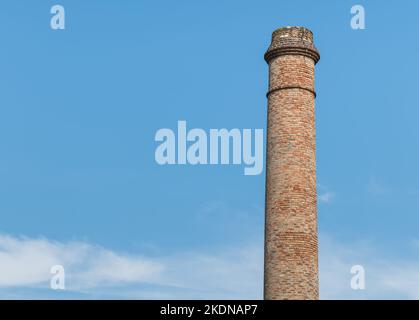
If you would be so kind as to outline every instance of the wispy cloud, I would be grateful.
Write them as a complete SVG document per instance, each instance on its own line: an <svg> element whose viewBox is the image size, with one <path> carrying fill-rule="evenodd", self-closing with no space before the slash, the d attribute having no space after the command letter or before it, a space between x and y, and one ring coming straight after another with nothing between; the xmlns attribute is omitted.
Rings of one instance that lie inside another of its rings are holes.
<svg viewBox="0 0 419 320"><path fill-rule="evenodd" d="M261 298L262 260L262 246L251 245L235 248L227 248L211 253L182 253L170 256L154 258L115 252L102 247L80 242L57 242L43 238L33 239L0 235L0 288L10 296L13 288L48 289L51 276L50 272L51 266L58 264L64 266L66 274L66 290L96 296L106 292L110 297L149 298L197 299L204 298Z"/></svg>
<svg viewBox="0 0 419 320"><path fill-rule="evenodd" d="M321 298L326 299L419 299L419 258L408 259L392 258L384 257L384 254L376 250L372 244L364 242L360 242L349 244L345 244L339 243L327 236L323 235L320 240L320 274ZM366 286L365 290L355 290L351 289L350 284L351 277L350 270L353 265L362 265L365 270Z"/></svg>
<svg viewBox="0 0 419 320"><path fill-rule="evenodd" d="M24 286L41 285L48 282L51 277L50 270L53 265L63 265L71 278L71 287L80 288L96 287L101 285L128 282L143 282L154 281L164 267L160 262L140 256L132 256L119 254L103 248L80 242L73 242L65 243L53 241L43 238L33 239L22 237L18 238L5 235L0 235L0 287Z"/></svg>
<svg viewBox="0 0 419 320"><path fill-rule="evenodd" d="M60 297L58 293L49 288L49 282L51 278L50 269L52 265L61 264L66 268L66 292L77 298L187 299L261 299L263 283L263 246L262 242L204 252L186 252L157 257L147 257L142 255L117 252L98 246L82 242L58 242L43 238L29 238L0 235L0 298L44 298L47 291L49 298ZM390 259L376 251L371 243L361 242L348 244L338 242L326 235L320 235L320 290L322 299L379 299L398 298L419 299L419 259ZM351 266L358 264L364 266L366 273L366 289L355 291L350 288Z"/></svg>
<svg viewBox="0 0 419 320"><path fill-rule="evenodd" d="M367 192L373 195L377 196L381 196L389 194L391 190L390 189L386 184L381 181L380 181L375 177L371 177L368 182L366 188Z"/></svg>
<svg viewBox="0 0 419 320"><path fill-rule="evenodd" d="M319 194L319 198L320 202L325 203L329 203L334 197L334 193L332 192L324 192L326 193Z"/></svg>
<svg viewBox="0 0 419 320"><path fill-rule="evenodd" d="M331 191L325 186L321 184L320 183L317 187L318 191L318 201L326 204L331 202L335 196L335 193Z"/></svg>

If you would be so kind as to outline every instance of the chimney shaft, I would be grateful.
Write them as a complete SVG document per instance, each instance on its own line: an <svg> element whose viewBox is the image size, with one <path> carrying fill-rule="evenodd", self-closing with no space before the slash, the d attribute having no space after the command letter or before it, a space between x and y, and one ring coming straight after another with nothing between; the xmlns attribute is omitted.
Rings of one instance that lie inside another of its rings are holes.
<svg viewBox="0 0 419 320"><path fill-rule="evenodd" d="M265 241L264 292L265 299L318 299L318 245L316 173L315 110L314 67L320 57L313 43L313 33L304 27L286 27L273 31L271 44L265 55L265 59L269 65L268 115L267 130Z"/></svg>

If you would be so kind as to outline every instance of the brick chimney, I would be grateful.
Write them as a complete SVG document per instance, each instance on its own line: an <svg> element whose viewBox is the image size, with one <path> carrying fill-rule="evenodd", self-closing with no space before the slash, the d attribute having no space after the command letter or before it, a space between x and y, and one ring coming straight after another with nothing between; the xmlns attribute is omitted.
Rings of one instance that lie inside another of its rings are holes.
<svg viewBox="0 0 419 320"><path fill-rule="evenodd" d="M265 236L264 299L319 299L318 281L318 244L316 176L315 106L314 67L320 56L313 43L313 33L304 27L285 27L273 31L271 44L265 55L265 59L269 65L268 115L267 132Z"/></svg>

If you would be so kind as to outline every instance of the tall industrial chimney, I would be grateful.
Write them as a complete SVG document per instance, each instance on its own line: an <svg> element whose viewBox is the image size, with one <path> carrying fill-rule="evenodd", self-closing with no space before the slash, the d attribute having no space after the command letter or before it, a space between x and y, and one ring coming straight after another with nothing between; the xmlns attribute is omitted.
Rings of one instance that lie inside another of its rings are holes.
<svg viewBox="0 0 419 320"><path fill-rule="evenodd" d="M318 244L316 176L315 108L314 67L320 56L313 43L313 33L304 27L285 27L273 31L271 44L265 55L265 59L269 65L268 115L267 132L265 234L264 298L286 300L319 299L318 278Z"/></svg>

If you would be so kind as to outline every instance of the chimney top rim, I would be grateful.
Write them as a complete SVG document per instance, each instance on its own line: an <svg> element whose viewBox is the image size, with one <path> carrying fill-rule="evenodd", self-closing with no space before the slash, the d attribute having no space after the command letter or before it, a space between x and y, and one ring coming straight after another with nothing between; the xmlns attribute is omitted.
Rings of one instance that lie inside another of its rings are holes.
<svg viewBox="0 0 419 320"><path fill-rule="evenodd" d="M312 36L313 34L313 33L309 28L302 26L283 26L285 27L280 27L274 30L273 33L273 34L282 33L285 31L288 31L293 29L296 30L300 30L311 34Z"/></svg>

